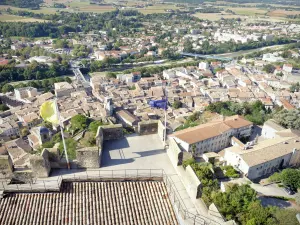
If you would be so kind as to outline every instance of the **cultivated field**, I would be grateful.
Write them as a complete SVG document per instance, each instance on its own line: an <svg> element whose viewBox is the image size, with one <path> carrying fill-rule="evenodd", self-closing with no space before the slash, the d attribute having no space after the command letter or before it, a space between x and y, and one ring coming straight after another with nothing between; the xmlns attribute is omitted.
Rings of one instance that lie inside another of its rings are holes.
<svg viewBox="0 0 300 225"><path fill-rule="evenodd" d="M255 8L249 7L242 7L240 8L235 7L231 8L226 8L230 10L231 10L237 14L239 15L252 16L259 15L263 15L267 13L269 11L262 9Z"/></svg>
<svg viewBox="0 0 300 225"><path fill-rule="evenodd" d="M63 3L68 7L64 9L52 8L53 0L48 0L46 6L44 6L37 10L32 10L23 8L19 8L8 6L0 5L0 10L10 8L17 11L20 10L25 11L29 11L35 13L51 14L55 14L57 11L76 12L93 12L98 13L109 12L115 10L115 8L111 6L107 5L92 5L88 2L90 1L70 0L66 0L54 1Z"/></svg>
<svg viewBox="0 0 300 225"><path fill-rule="evenodd" d="M149 6L145 8L136 9L140 12L144 14L161 13L166 13L165 9L166 10L175 10L180 8L175 6L176 5L170 4L154 4L153 6Z"/></svg>
<svg viewBox="0 0 300 225"><path fill-rule="evenodd" d="M224 13L198 13L194 14L194 16L201 19L206 20L216 21L221 19L222 18L226 19L239 18L243 19L246 16L235 15Z"/></svg>
<svg viewBox="0 0 300 225"><path fill-rule="evenodd" d="M286 17L288 15L299 15L300 13L300 11L293 11L279 10L275 10L270 12L266 15L273 17Z"/></svg>
<svg viewBox="0 0 300 225"><path fill-rule="evenodd" d="M45 22L45 20L38 19L25 17L18 16L5 14L0 14L0 21L11 22Z"/></svg>

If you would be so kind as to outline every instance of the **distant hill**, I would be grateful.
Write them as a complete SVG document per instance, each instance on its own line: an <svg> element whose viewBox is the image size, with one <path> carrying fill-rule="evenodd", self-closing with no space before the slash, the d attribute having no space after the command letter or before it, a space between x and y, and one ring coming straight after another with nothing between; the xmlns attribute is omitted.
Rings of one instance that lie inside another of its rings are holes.
<svg viewBox="0 0 300 225"><path fill-rule="evenodd" d="M0 5L8 5L17 7L22 8L39 9L41 3L43 3L43 0L0 0Z"/></svg>
<svg viewBox="0 0 300 225"><path fill-rule="evenodd" d="M242 3L268 3L276 4L293 5L300 5L300 1L298 0L223 0L227 2Z"/></svg>
<svg viewBox="0 0 300 225"><path fill-rule="evenodd" d="M222 1L228 2L244 4L245 3L261 3L278 4L291 5L295 5L300 6L300 0L224 0ZM202 4L204 2L209 2L214 3L212 2L216 2L219 0L163 0L166 2L184 3L198 4Z"/></svg>

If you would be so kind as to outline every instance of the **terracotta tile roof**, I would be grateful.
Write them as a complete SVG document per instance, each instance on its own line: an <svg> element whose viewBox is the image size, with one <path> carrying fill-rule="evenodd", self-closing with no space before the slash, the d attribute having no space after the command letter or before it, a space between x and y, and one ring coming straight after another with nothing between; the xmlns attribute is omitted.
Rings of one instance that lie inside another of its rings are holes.
<svg viewBox="0 0 300 225"><path fill-rule="evenodd" d="M172 136L176 137L180 139L189 144L193 144L208 139L221 135L221 134L234 128L234 129L241 128L246 126L250 126L253 124L245 119L241 116L237 115L236 116L232 116L227 118L224 119L226 120L218 121L214 121L194 127L186 129L181 131L175 132Z"/></svg>
<svg viewBox="0 0 300 225"><path fill-rule="evenodd" d="M55 225L70 224L159 224L177 225L178 224L169 199L166 188L163 182L148 182L64 182L60 192L56 193L33 193L11 194L0 200L0 224L30 225L47 224Z"/></svg>
<svg viewBox="0 0 300 225"><path fill-rule="evenodd" d="M0 58L0 65L7 65L9 62L10 61L4 58Z"/></svg>
<svg viewBox="0 0 300 225"><path fill-rule="evenodd" d="M288 110L295 109L295 107L289 103L286 99L282 98L280 100L284 108Z"/></svg>

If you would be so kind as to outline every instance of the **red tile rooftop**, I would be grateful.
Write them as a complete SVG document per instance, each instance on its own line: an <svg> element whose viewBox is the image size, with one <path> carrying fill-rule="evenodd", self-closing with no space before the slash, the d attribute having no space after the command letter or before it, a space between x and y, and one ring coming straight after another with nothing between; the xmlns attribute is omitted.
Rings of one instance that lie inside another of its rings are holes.
<svg viewBox="0 0 300 225"><path fill-rule="evenodd" d="M7 225L47 225L69 224L84 225L91 225L95 224L104 225L108 224L133 225L153 224L162 225L176 225L178 224L169 199L166 188L163 182L155 181L130 181L126 182L63 182L60 193L34 193L10 194L0 200L0 224Z"/></svg>
<svg viewBox="0 0 300 225"><path fill-rule="evenodd" d="M9 62L10 61L4 58L0 58L0 65L7 65Z"/></svg>

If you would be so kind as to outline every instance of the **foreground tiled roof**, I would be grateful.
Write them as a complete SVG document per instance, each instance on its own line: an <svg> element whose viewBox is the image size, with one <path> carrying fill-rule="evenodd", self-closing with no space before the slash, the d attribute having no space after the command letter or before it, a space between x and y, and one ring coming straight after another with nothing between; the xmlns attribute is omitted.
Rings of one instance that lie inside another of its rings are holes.
<svg viewBox="0 0 300 225"><path fill-rule="evenodd" d="M142 182L63 182L61 192L57 193L47 193L11 194L0 201L0 224L28 225L47 224L51 225L64 224L86 225L99 224L103 225L108 224L132 225L135 224L139 225L146 224L169 225L178 224L171 206L164 183L153 181L147 182L147 181Z"/></svg>

